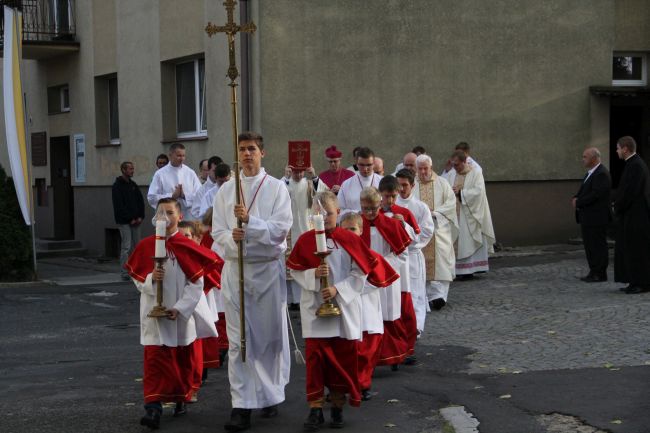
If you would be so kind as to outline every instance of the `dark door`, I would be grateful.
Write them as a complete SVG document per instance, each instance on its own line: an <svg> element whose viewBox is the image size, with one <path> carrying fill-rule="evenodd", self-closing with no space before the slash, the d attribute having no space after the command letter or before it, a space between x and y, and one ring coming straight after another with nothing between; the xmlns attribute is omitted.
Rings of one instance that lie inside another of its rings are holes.
<svg viewBox="0 0 650 433"><path fill-rule="evenodd" d="M70 140L69 136L62 137L51 137L50 142L51 174L51 180L53 191L53 216L54 238L59 240L70 239L74 239L74 212L73 193L71 183Z"/></svg>
<svg viewBox="0 0 650 433"><path fill-rule="evenodd" d="M634 105L628 105L621 101L612 102L610 109L610 167L612 178L613 188L617 187L624 165L624 161L620 160L616 153L616 144L619 138L626 136L632 136L635 140L637 144L637 151L640 156L644 157L645 140L646 136L644 122L644 117L646 109L643 105L636 104Z"/></svg>

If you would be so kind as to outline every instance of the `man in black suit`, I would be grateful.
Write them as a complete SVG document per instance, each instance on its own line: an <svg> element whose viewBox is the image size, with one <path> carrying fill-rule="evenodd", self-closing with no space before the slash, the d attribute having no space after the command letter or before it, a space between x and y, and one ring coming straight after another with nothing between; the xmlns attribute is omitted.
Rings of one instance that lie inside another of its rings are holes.
<svg viewBox="0 0 650 433"><path fill-rule="evenodd" d="M595 148L589 148L584 150L582 157L584 168L589 169L578 191L573 200L573 205L575 209L576 219L581 227L583 242L590 271L586 276L580 279L586 282L598 282L607 281L608 249L606 234L607 225L612 220L610 203L611 181L609 172L602 164L599 150Z"/></svg>
<svg viewBox="0 0 650 433"><path fill-rule="evenodd" d="M650 291L650 175L647 165L636 152L636 142L632 137L626 136L619 139L617 143L617 153L619 158L625 160L625 166L622 173L615 200L614 207L617 223L617 229L615 255L615 281L630 284L621 290L628 294L634 294Z"/></svg>

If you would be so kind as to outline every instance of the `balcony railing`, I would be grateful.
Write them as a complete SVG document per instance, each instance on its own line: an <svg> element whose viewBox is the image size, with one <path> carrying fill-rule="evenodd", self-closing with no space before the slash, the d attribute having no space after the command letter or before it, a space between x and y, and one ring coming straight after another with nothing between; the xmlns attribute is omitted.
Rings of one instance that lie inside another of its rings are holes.
<svg viewBox="0 0 650 433"><path fill-rule="evenodd" d="M0 6L10 6L22 11L23 17L23 42L47 42L64 41L74 42L76 38L74 7L74 0L0 0ZM0 13L0 21L2 21L0 28L0 40L3 39L4 29L3 14Z"/></svg>

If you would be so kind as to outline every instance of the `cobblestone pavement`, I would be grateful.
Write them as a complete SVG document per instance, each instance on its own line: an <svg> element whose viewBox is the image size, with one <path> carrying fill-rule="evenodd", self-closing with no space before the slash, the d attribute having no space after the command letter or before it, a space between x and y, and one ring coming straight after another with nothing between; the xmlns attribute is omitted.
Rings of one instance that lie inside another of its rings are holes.
<svg viewBox="0 0 650 433"><path fill-rule="evenodd" d="M586 273L584 253L577 251L557 256L555 261L527 265L500 263L501 259L492 260L495 269L472 280L452 283L448 306L427 316L426 332L421 339L421 344L461 346L473 350L467 373L514 373L541 370L570 369L593 367L617 368L621 366L649 365L650 358L650 294L626 295L618 290L621 284L613 282L613 267L610 262L609 282L587 284L578 279Z"/></svg>

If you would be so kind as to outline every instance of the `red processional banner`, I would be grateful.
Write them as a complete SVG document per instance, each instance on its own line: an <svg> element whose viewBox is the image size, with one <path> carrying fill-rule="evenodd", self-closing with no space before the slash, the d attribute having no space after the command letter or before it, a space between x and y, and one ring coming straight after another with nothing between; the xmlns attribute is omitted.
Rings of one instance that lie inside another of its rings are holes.
<svg viewBox="0 0 650 433"><path fill-rule="evenodd" d="M296 169L306 169L311 166L310 153L310 141L288 141L288 148L289 160L288 165Z"/></svg>

